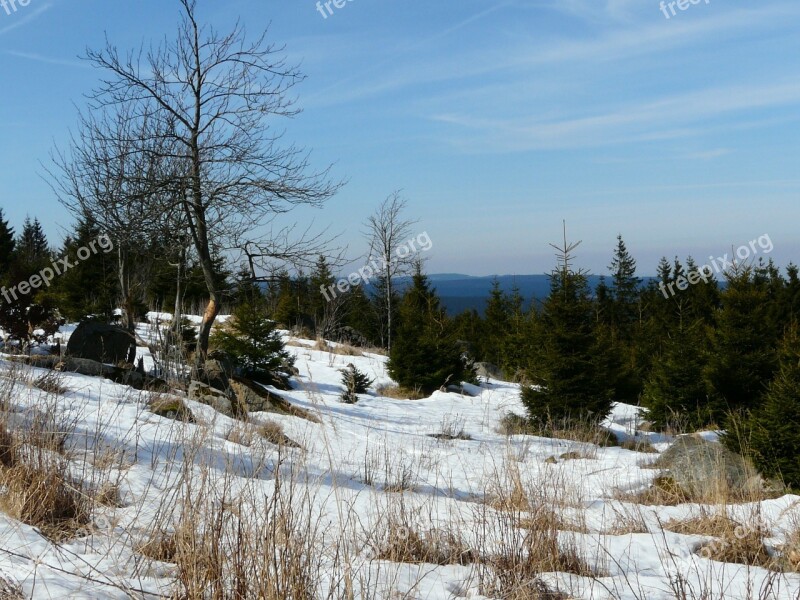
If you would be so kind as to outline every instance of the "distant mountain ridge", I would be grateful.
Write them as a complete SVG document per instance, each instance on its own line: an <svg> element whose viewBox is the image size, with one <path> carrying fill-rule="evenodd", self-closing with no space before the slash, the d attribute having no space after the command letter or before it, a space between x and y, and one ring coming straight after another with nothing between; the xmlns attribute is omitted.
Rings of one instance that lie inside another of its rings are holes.
<svg viewBox="0 0 800 600"><path fill-rule="evenodd" d="M482 314L491 291L493 281L497 279L502 291L510 294L516 286L526 302L526 308L533 299L541 300L548 295L550 288L549 274L522 275L472 276L452 273L430 274L429 279L436 290L444 306L451 315L474 309ZM590 288L594 290L599 283L602 276L598 275L587 275ZM642 285L646 285L653 277L642 277ZM401 286L408 282L410 278L403 278ZM611 278L605 276L607 282Z"/></svg>

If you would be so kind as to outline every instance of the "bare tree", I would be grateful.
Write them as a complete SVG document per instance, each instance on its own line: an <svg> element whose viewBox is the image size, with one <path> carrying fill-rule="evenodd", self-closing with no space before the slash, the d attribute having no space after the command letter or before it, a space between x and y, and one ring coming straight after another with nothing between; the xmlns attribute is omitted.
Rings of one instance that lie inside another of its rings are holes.
<svg viewBox="0 0 800 600"><path fill-rule="evenodd" d="M146 254L156 240L168 240L180 215L179 211L164 209L174 203L175 190L157 183L174 179L176 169L180 168L164 147L165 129L159 130L158 120L151 114L134 112L131 105L123 105L114 111L102 111L79 115L79 132L71 137L67 153L56 149L53 154L54 169L47 171L52 175L53 187L59 199L81 220L96 223L114 242L118 265L118 279L125 324L130 330L135 326L134 305L142 296L153 263Z"/></svg>
<svg viewBox="0 0 800 600"><path fill-rule="evenodd" d="M383 293L385 326L387 334L387 348L391 350L393 324L392 320L394 291L395 291L393 279L412 272L415 258L411 253L402 257L398 251L411 235L411 227L416 221L402 219L402 215L407 203L402 199L399 192L395 192L385 199L374 214L367 219L365 235L369 243L370 261L375 261L380 268L380 277L384 280Z"/></svg>
<svg viewBox="0 0 800 600"><path fill-rule="evenodd" d="M300 205L320 206L341 187L328 179L328 170L309 172L308 155L304 150L282 142L282 133L270 128L270 117L291 117L297 114L290 92L304 77L281 57L283 49L267 42L267 31L250 43L239 23L227 35L197 23L196 0L179 0L183 13L175 38L122 56L109 41L103 51L88 50L86 60L106 73L106 77L90 97L92 110L123 111L137 119L154 118L157 123L153 154L185 169L164 179L149 182L152 190L186 191L159 195L159 205L165 213L178 209L202 270L209 298L198 334L198 364L205 362L211 328L220 310L222 285L214 266L213 253L248 248L251 261L265 263L274 258L301 261L295 241L283 227L270 235L276 217ZM142 143L142 152L150 151Z"/></svg>

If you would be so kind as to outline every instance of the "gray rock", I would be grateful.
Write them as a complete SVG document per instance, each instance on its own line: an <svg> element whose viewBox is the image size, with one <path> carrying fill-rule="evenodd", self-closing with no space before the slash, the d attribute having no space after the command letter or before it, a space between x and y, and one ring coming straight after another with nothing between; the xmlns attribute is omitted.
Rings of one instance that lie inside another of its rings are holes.
<svg viewBox="0 0 800 600"><path fill-rule="evenodd" d="M67 346L66 355L71 357L91 360L109 364L127 363L132 364L136 354L136 338L130 331L117 326L95 321L83 321L71 335Z"/></svg>
<svg viewBox="0 0 800 600"><path fill-rule="evenodd" d="M202 378L212 387L218 389L227 389L229 386L230 378L232 371L228 372L224 363L216 359L209 358L205 363L203 367Z"/></svg>
<svg viewBox="0 0 800 600"><path fill-rule="evenodd" d="M503 375L502 370L494 364L486 362L475 362L474 366L477 376L487 379L502 379Z"/></svg>
<svg viewBox="0 0 800 600"><path fill-rule="evenodd" d="M187 394L189 399L212 407L217 411L230 417L234 417L234 408L230 398L227 397L226 393L201 382L192 380L190 383Z"/></svg>
<svg viewBox="0 0 800 600"><path fill-rule="evenodd" d="M763 480L749 462L739 455L729 450L719 443L708 441L696 435L680 436L658 459L652 466L663 470L687 496L693 499L710 499L722 494L729 494L747 496L760 491L763 487Z"/></svg>
<svg viewBox="0 0 800 600"><path fill-rule="evenodd" d="M293 405L284 398L260 385L254 381L244 377L234 375L231 382L231 388L236 394L238 405L243 411L252 412L266 412L289 415L299 417L315 423L320 423L319 419L308 411Z"/></svg>

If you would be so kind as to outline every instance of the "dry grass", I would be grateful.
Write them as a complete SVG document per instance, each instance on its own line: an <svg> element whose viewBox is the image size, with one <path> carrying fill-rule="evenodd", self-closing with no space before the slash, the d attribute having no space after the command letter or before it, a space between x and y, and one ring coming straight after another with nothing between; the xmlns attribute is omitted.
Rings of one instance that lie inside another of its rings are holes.
<svg viewBox="0 0 800 600"><path fill-rule="evenodd" d="M282 426L278 423L274 421L267 421L256 430L258 434L272 444L282 447L300 448L300 444L292 440L285 434Z"/></svg>
<svg viewBox="0 0 800 600"><path fill-rule="evenodd" d="M465 441L472 440L472 436L466 432L466 421L463 416L455 415L446 415L442 420L440 431L439 433L429 434L429 436L442 441L462 440Z"/></svg>
<svg viewBox="0 0 800 600"><path fill-rule="evenodd" d="M376 388L376 391L378 395L389 398L403 400L419 400L427 397L418 390L411 389L396 385L388 384L390 385L381 385Z"/></svg>
<svg viewBox="0 0 800 600"><path fill-rule="evenodd" d="M145 542L136 546L136 551L147 558L161 562L171 563L175 563L177 554L178 542L175 534L160 533L153 536Z"/></svg>
<svg viewBox="0 0 800 600"><path fill-rule="evenodd" d="M717 538L698 547L697 553L705 558L719 562L740 564L776 570L780 567L775 557L771 556L763 540L770 535L761 517L760 508L753 509L742 522L735 520L728 514L725 504L711 509L703 507L699 515L684 519L670 521L662 525L664 529L680 534L705 536Z"/></svg>
<svg viewBox="0 0 800 600"><path fill-rule="evenodd" d="M481 549L478 570L480 593L486 596L519 600L569 598L562 591L550 589L540 578L543 573L559 572L592 578L604 576L605 569L588 561L583 553L580 535L588 530L585 523L566 523L560 516L566 506L577 504L576 498L570 498L570 487L561 475L526 483L518 462L509 455L500 468L496 469L486 494L487 499L478 509L475 518L484 530L477 547ZM572 532L568 537L560 536L560 532Z"/></svg>
<svg viewBox="0 0 800 600"><path fill-rule="evenodd" d="M617 499L638 504L652 506L674 506L692 501L684 490L679 486L673 478L667 475L660 475L654 478L653 482L649 488L640 492L616 494Z"/></svg>
<svg viewBox="0 0 800 600"><path fill-rule="evenodd" d="M71 537L88 522L92 511L92 502L78 483L69 479L68 466L61 461L55 459L53 463L44 462L34 465L21 463L11 467L4 467L0 472L0 485L3 489L3 493L0 497L0 509L11 517L42 530L45 535L56 540L67 539Z"/></svg>
<svg viewBox="0 0 800 600"><path fill-rule="evenodd" d="M552 438L568 441L593 444L600 447L618 446L617 437L609 430L602 427L587 425L571 422L555 423L550 426L544 427L532 423L525 417L509 411L501 419L496 431L503 435L527 435Z"/></svg>
<svg viewBox="0 0 800 600"><path fill-rule="evenodd" d="M363 356L362 350L354 346L344 343L330 343L321 338L318 338L313 348L315 350L326 352L337 355L346 356L354 356L358 357Z"/></svg>
<svg viewBox="0 0 800 600"><path fill-rule="evenodd" d="M4 382L0 406L0 509L13 518L40 529L48 537L58 540L70 538L89 521L94 504L87 487L71 471L67 453L67 441L75 429L77 417L66 417L58 411L57 392L53 386L36 407L22 415L14 414L11 407L15 386L26 381L18 372L10 372L11 379Z"/></svg>
<svg viewBox="0 0 800 600"><path fill-rule="evenodd" d="M501 419L495 431L502 435L537 435L537 432L525 417L512 412L507 412Z"/></svg>
<svg viewBox="0 0 800 600"><path fill-rule="evenodd" d="M204 600L208 598L321 599L348 598L346 579L341 575L343 551L332 559L322 553L324 528L321 519L314 514L313 491L299 483L299 474L280 456L271 471L275 478L275 492L265 496L259 486L247 485L242 487L229 472L220 473L215 478L205 467L197 471L194 456L185 463L182 484L171 510L163 513L149 535L138 547L140 554L151 559L173 563L176 582L172 597L188 600ZM327 589L323 588L320 572L333 572L333 580Z"/></svg>
<svg viewBox="0 0 800 600"><path fill-rule="evenodd" d="M155 414L166 418L189 423L195 423L196 419L191 411L186 405L183 399L177 396L166 394L153 394L148 404L148 409Z"/></svg>
<svg viewBox="0 0 800 600"><path fill-rule="evenodd" d="M465 565L471 564L475 559L475 555L465 542L457 529L451 526L446 529L428 528L424 529L418 524L419 518L413 515L401 498L398 502L390 503L382 522L375 529L382 532L372 543L376 559L400 563L426 563L438 565L448 565L452 564Z"/></svg>
<svg viewBox="0 0 800 600"><path fill-rule="evenodd" d="M21 585L9 577L0 574L0 600L24 600L25 596L22 589Z"/></svg>
<svg viewBox="0 0 800 600"><path fill-rule="evenodd" d="M655 454L659 452L649 441L637 438L630 438L619 444L619 446L623 449L641 453Z"/></svg>
<svg viewBox="0 0 800 600"><path fill-rule="evenodd" d="M32 385L37 388L49 394L61 396L69 392L69 388L64 383L64 375L58 371L49 371L33 380Z"/></svg>

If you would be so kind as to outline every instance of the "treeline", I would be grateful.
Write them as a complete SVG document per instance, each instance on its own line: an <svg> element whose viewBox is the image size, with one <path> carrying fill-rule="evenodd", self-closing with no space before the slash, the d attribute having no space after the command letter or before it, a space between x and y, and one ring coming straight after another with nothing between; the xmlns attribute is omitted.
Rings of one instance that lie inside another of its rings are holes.
<svg viewBox="0 0 800 600"><path fill-rule="evenodd" d="M115 317L131 328L150 310L172 311L180 279L181 306L195 307L206 301L208 296L201 269L189 256L182 264L170 249L174 246L168 240L148 239L134 246L130 244L120 245L110 238L104 251L87 252L82 261L78 256L91 247L98 251L97 240L105 234L95 223L83 221L76 224L73 231L59 244L50 244L38 218L26 218L19 229L9 223L0 207L0 325L8 335L24 343L43 337L36 334L37 329L52 334L55 321L77 321L88 317L109 320ZM53 278L21 293L19 284L30 281L47 269L55 272ZM229 293L233 293L235 287L221 257L215 263Z"/></svg>
<svg viewBox="0 0 800 600"><path fill-rule="evenodd" d="M517 290L507 293L495 282L482 316L473 310L449 318L419 262L414 267L410 287L400 291L383 276L373 277L368 291L362 284L332 293L336 279L326 258L320 257L310 274L281 272L257 282L249 272L231 273L222 257L214 258L228 312L239 306L254 307L272 323L301 335L389 349L389 374L408 390L426 394L446 385L476 378L472 366L477 361L495 364L507 379L520 382L529 422L546 432L555 423L597 423L608 414L615 400L648 408L647 419L658 430L688 431L716 427L727 430L726 443L736 451L746 446L763 470L800 486L800 338L800 274L792 263L783 272L771 261L731 265L724 273L724 283L689 259L660 260L656 277L643 284L634 259L620 236L610 260L608 276L593 290L572 256L575 246L564 243L550 278L550 294L541 301L527 302ZM177 258L168 240L151 239L125 251L104 252L78 262L51 283L9 302L3 298L0 323L7 334L26 342L56 330L59 320L78 320L90 316L112 319L118 306L123 308L123 320L132 326L148 310L188 312L208 299L201 268L187 254ZM58 248L51 247L37 219L26 219L17 235L0 210L0 279L4 292L64 256L71 256L102 234L96 225L82 221Z"/></svg>
<svg viewBox="0 0 800 600"><path fill-rule="evenodd" d="M610 275L592 292L584 272L573 266L572 246L564 243L557 266L551 274L551 291L542 302L527 306L518 293L504 294L495 284L482 319L476 312L463 313L454 320L461 338L469 341L477 358L498 364L506 375L523 383L522 398L531 421L545 430L555 422L595 423L607 415L614 400L647 407L646 419L658 430L688 431L716 427L727 430L724 442L735 451L747 450L766 474L780 476L793 485L800 485L800 344L797 321L800 314L800 280L797 266L790 264L783 273L771 261L731 265L724 274L724 285L691 259L660 260L656 278L644 286L636 274L636 263L620 236L609 267Z"/></svg>

